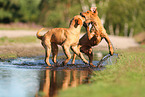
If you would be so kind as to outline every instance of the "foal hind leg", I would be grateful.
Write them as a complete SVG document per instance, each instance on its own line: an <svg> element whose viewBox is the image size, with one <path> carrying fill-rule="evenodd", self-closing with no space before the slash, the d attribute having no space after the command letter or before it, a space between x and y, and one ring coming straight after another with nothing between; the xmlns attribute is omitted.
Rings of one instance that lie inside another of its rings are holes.
<svg viewBox="0 0 145 97"><path fill-rule="evenodd" d="M51 51L51 43L45 40L45 41L42 42L42 44L45 49L45 62L48 66L52 66L51 65L49 61L49 59Z"/></svg>
<svg viewBox="0 0 145 97"><path fill-rule="evenodd" d="M52 51L52 60L55 64L57 61L56 60L58 52L58 48L57 44L53 43L51 43Z"/></svg>
<svg viewBox="0 0 145 97"><path fill-rule="evenodd" d="M97 67L94 65L93 66L92 60L93 62L93 51L91 47L81 47L80 50L81 52L88 56L89 60L89 65L93 67Z"/></svg>

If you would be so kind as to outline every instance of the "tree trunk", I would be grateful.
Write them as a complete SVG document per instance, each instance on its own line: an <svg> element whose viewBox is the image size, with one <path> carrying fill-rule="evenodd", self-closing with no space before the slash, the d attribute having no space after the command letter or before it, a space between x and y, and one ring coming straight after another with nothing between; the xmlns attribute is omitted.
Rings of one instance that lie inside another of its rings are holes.
<svg viewBox="0 0 145 97"><path fill-rule="evenodd" d="M109 29L110 35L114 35L113 26L112 24L109 24Z"/></svg>
<svg viewBox="0 0 145 97"><path fill-rule="evenodd" d="M104 27L106 16L104 13L101 18L101 22Z"/></svg>
<svg viewBox="0 0 145 97"><path fill-rule="evenodd" d="M115 34L117 36L119 36L119 25L116 25Z"/></svg>
<svg viewBox="0 0 145 97"><path fill-rule="evenodd" d="M80 0L81 5L83 12L87 12L85 11L89 10L89 6L87 5L85 5L84 0Z"/></svg>
<svg viewBox="0 0 145 97"><path fill-rule="evenodd" d="M128 34L128 25L129 24L125 23L124 28L124 36L126 36L127 38Z"/></svg>
<svg viewBox="0 0 145 97"><path fill-rule="evenodd" d="M64 10L64 16L65 22L69 22L69 9L71 5L71 1L69 0L67 0L66 6L66 10Z"/></svg>
<svg viewBox="0 0 145 97"><path fill-rule="evenodd" d="M95 0L88 0L88 1L91 5L91 7L96 7Z"/></svg>
<svg viewBox="0 0 145 97"><path fill-rule="evenodd" d="M129 37L133 37L133 35L134 29L132 27L130 30Z"/></svg>
<svg viewBox="0 0 145 97"><path fill-rule="evenodd" d="M41 11L40 12L39 17L40 17L38 21L38 22L42 24L43 23L44 25L45 20L47 15L45 14L48 14L49 4L47 1L48 0L42 0L40 3L39 7Z"/></svg>

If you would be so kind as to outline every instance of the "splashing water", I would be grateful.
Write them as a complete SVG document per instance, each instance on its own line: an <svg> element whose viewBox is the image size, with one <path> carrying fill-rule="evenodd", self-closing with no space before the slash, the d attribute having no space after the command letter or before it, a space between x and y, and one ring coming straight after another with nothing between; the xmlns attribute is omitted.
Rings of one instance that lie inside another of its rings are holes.
<svg viewBox="0 0 145 97"><path fill-rule="evenodd" d="M98 66L102 66L115 64L117 62L118 54L115 54L115 52L112 56L109 54L108 54L101 59L98 63Z"/></svg>
<svg viewBox="0 0 145 97"><path fill-rule="evenodd" d="M61 67L47 68L46 70L46 65L44 61L44 57L39 57L27 58L21 57L21 58L5 60L1 60L0 63L0 97L32 97L36 96L36 97L40 96L40 97L45 95L47 97L54 97L58 94L58 90L62 89L64 90L70 87L75 87L79 85L79 84L90 83L90 81L89 80L92 74L92 70L101 70L98 68L89 69L89 65L84 65L82 61L80 60L76 60L77 65L73 65L69 63L67 66ZM115 64L118 57L117 53L112 56L111 56L108 54L99 61L93 61L93 65L94 63L97 67L98 64L103 66L108 65ZM64 60L60 59L59 62ZM50 62L51 63L52 63L51 59Z"/></svg>
<svg viewBox="0 0 145 97"><path fill-rule="evenodd" d="M13 59L12 59L0 61L0 65L1 69L3 67L7 67L5 68L10 67L18 68L33 69L46 69L46 65L47 66L44 61L44 57L35 57L29 58L19 57L21 58ZM112 56L109 54L107 54L107 55L103 57L100 61L93 61L93 64L96 66L102 66L115 64L117 62L118 54L113 54ZM85 66L81 60L76 60L76 64L75 65L71 64L71 62L70 60L66 66L64 67L67 67L62 69L64 69L68 68L68 67L72 69L73 68L78 68L82 69L82 67L84 68L88 68L89 66L88 64L86 65ZM51 59L50 57L50 63L53 64L52 60ZM58 64L60 64L62 60L61 61L60 59ZM58 67L59 69L63 67ZM50 68L52 69L51 66ZM56 71L56 68L55 69Z"/></svg>

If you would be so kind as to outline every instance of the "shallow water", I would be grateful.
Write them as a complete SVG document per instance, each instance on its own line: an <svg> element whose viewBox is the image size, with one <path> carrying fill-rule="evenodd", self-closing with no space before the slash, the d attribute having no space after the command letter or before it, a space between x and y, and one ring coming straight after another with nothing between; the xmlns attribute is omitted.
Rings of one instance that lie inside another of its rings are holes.
<svg viewBox="0 0 145 97"><path fill-rule="evenodd" d="M70 87L75 87L79 85L79 84L90 83L90 81L89 80L92 75L92 71L97 70L101 70L97 68L91 68L87 65L84 65L81 60L76 60L76 64L78 65L73 65L69 62L67 66L63 67L59 67L47 68L46 70L46 66L43 59L45 58L43 57L34 57L32 58L21 58L6 60L1 60L0 63L0 97L43 97L41 96L50 97L54 97L58 95L58 91L62 89L64 90ZM101 60L101 62L97 61L93 61L93 62L96 66L98 63L102 65L105 65L115 63L117 58L117 55L113 55L115 56L108 56ZM61 58L60 60L60 64L62 62ZM51 63L53 62L51 61L50 61Z"/></svg>

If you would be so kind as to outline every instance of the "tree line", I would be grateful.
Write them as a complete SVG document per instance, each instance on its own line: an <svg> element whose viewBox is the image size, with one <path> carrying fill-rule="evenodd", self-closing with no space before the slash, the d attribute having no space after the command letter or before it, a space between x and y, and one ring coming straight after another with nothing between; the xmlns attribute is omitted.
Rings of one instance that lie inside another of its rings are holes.
<svg viewBox="0 0 145 97"><path fill-rule="evenodd" d="M41 25L48 27L68 27L70 19L75 15L79 14L80 12L88 10L91 6L96 6L99 14L98 14L101 19L103 24L106 29L108 34L115 35L133 36L134 35L140 32L141 32L145 31L145 10L144 12L145 6L145 0L0 0L0 23L21 22L26 22L24 23L30 22L34 22Z"/></svg>

